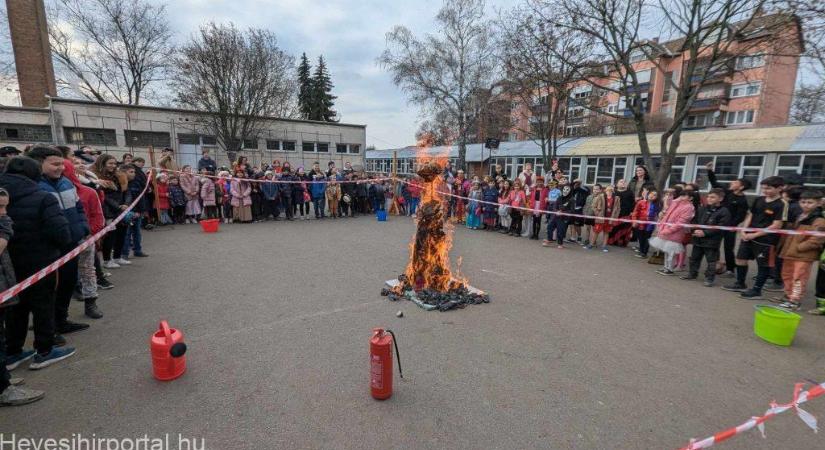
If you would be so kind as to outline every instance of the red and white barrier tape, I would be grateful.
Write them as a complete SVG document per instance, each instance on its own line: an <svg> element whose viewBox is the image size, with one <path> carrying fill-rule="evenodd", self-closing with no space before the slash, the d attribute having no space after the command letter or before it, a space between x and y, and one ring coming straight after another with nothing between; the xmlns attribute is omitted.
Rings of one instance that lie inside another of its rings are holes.
<svg viewBox="0 0 825 450"><path fill-rule="evenodd" d="M599 220L603 220L608 223L623 223L653 225L662 225L677 226L689 229L700 229L749 232L763 232L776 234L795 235L801 235L821 237L825 237L825 232L815 231L806 231L744 227L730 226L704 225L687 223L683 224L623 218L608 218L601 216L596 216L563 212L559 211L547 211L524 207L515 207L508 205L504 205L510 208L532 213L535 214L548 214L569 217ZM497 207L502 205L497 202L489 202L446 192L441 192L442 195L489 205ZM399 178L398 181L406 184L410 184L410 182Z"/></svg>
<svg viewBox="0 0 825 450"><path fill-rule="evenodd" d="M14 286L0 293L0 305L1 305L31 286L41 280L78 255L87 248L93 245L108 232L114 229L119 222L129 213L145 194L151 183L153 172L150 172L146 185L138 197L116 218L97 233L84 241L74 249L44 268L25 279Z"/></svg>
<svg viewBox="0 0 825 450"><path fill-rule="evenodd" d="M761 433L764 439L765 435L764 422L783 412L793 409L801 420L816 433L818 430L817 420L813 415L802 409L798 406L810 400L825 394L825 383L821 383L806 391L801 391L806 383L797 383L794 388L793 400L789 403L780 405L775 402L772 402L767 412L762 416L755 416L742 424L717 433L712 436L699 440L691 439L688 445L679 450L691 450L708 448L716 444L756 427Z"/></svg>
<svg viewBox="0 0 825 450"><path fill-rule="evenodd" d="M203 177L215 179L237 180L261 183L288 184L295 184L306 183L304 184L320 183L324 184L331 183L331 180L275 180L277 179L267 180L263 178L258 179L230 177L226 178L223 178L216 175L206 175L193 173L189 173L179 170L171 170L158 167L154 169L162 173L166 173L187 174L196 177ZM380 177L382 178L377 178L362 180L336 180L336 184L346 184L351 183L360 184L369 183L377 181L393 180L393 177Z"/></svg>

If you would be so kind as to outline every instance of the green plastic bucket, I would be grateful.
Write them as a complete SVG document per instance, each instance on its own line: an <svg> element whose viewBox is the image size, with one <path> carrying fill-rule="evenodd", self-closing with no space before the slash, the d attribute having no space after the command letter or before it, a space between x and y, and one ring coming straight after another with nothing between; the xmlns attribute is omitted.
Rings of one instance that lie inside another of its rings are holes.
<svg viewBox="0 0 825 450"><path fill-rule="evenodd" d="M786 311L780 308L769 305L756 305L754 319L754 333L759 337L768 342L782 346L790 346L794 338L801 316L792 312Z"/></svg>

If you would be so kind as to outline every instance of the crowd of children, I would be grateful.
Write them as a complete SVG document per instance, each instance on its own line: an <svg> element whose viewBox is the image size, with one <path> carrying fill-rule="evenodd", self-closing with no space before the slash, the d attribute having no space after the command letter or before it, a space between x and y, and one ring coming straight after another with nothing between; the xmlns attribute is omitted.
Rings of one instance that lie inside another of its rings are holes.
<svg viewBox="0 0 825 450"><path fill-rule="evenodd" d="M670 277L683 270L682 280L698 279L701 263L705 261L704 286L714 287L717 276L734 279L722 289L738 292L743 299L762 300L764 290L781 293L769 299L792 311L800 308L814 264L821 260L816 292L816 303L810 314L825 315L825 251L825 236L772 233L764 230L792 230L825 232L824 195L822 191L805 187L795 178L767 177L759 182L761 195L749 203L745 193L753 187L748 179L737 179L724 188L717 180L711 165L706 167L710 187L704 198L697 183L678 182L662 192L657 191L645 166L637 167L632 181L619 180L615 186L597 184L585 186L577 179L570 182L555 163L547 173L547 178L535 174L527 163L523 171L512 181L497 165L493 175L468 179L461 170L455 171L447 164L443 176L450 193L446 206L450 219L475 230L480 229L538 240L542 227L547 231L542 245L564 249L566 244L576 244L587 250L598 249L607 253L611 247L627 247L632 241L636 257L662 265L657 273ZM749 261L755 261L757 271L750 288L747 279ZM712 228L716 226L754 228L764 231L739 232ZM704 226L690 228L687 223Z"/></svg>
<svg viewBox="0 0 825 450"><path fill-rule="evenodd" d="M40 270L124 214L124 218L84 252L0 306L0 395L0 406L29 403L43 397L43 392L20 388L8 373L28 360L30 369L44 368L76 353L63 336L90 327L68 319L69 303L73 297L85 303L85 316L96 320L103 316L96 302L100 291L113 288L106 271L130 265L129 257L147 257L141 246L141 229L159 225L195 223L206 218L243 223L267 220L298 220L352 217L388 209L410 217L416 215L423 187L419 179L394 180L359 173L348 163L340 170L331 161L324 172L316 162L309 171L276 161L259 169L241 157L228 168L219 168L206 152L196 168L176 165L171 148L163 151L157 183L148 183L145 160L128 154L119 159L84 147L73 152L68 147L38 145L22 154L11 146L0 151L0 292ZM543 246L562 249L571 244L603 252L635 242L636 256L663 266L656 272L669 277L682 270L681 280L697 280L704 259L704 286L713 287L717 276L734 279L722 289L738 292L745 299L761 299L764 291L783 292L770 299L790 310L800 309L814 265L819 261L815 307L809 313L825 316L825 238L809 232L825 232L822 191L805 187L794 178L767 177L759 182L760 195L750 203L744 193L753 187L747 179L738 179L723 187L717 182L712 166L706 167L710 189L703 198L696 183L678 183L659 193L644 166L636 167L634 179L610 185L585 186L580 180L569 180L555 163L544 177L536 175L529 164L512 181L497 165L490 176L470 178L446 165L440 184L447 219L473 229L538 240L544 228ZM33 320L34 350L24 350L30 316ZM756 275L748 288L748 261L755 261ZM751 228L757 231L719 230L719 226ZM800 231L796 234L772 233L782 229Z"/></svg>
<svg viewBox="0 0 825 450"><path fill-rule="evenodd" d="M325 172L317 161L308 172L302 167L293 168L289 162L273 161L271 165L251 166L246 157L239 157L230 167L217 168L207 152L199 162L198 169L186 165L178 169L171 157L171 149L166 149L160 165L166 170L158 175L156 191L149 194L155 198L153 205L160 217L158 225L196 223L201 219L219 219L224 223L248 223L269 220L300 220L353 217L359 214L370 214L391 204L395 196L405 212L414 213L420 193L414 189L405 189L403 194L387 179L377 179L355 171L348 161L342 169L337 168L334 162L329 162Z"/></svg>

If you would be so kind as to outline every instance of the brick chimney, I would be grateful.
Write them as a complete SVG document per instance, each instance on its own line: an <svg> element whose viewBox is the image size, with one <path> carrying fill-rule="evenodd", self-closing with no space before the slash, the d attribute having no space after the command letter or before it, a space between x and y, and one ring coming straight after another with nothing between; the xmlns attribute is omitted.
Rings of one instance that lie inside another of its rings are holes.
<svg viewBox="0 0 825 450"><path fill-rule="evenodd" d="M14 52L21 103L25 107L45 107L49 105L46 96L57 96L54 71L52 63L44 1L40 0L6 0L8 20L12 44Z"/></svg>

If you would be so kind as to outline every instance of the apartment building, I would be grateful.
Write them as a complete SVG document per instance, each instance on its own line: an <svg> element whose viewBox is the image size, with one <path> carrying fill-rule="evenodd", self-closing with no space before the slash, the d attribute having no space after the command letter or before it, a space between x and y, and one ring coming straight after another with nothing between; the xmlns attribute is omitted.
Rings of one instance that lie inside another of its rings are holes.
<svg viewBox="0 0 825 450"><path fill-rule="evenodd" d="M685 122L685 129L767 127L787 124L791 106L803 42L801 29L796 19L778 15L769 15L755 19L745 31L732 26L724 38L732 40L725 58L717 59L714 67L710 67L708 55L700 55L697 62L700 68L697 73L707 73L703 83L699 75L688 81L701 88ZM630 56L639 81L637 92L628 92L626 97L610 90L619 88L616 74L595 75L590 81L581 80L571 88L563 130L565 136L631 133L635 130L630 118L632 114L630 106L640 101L646 113L650 131L659 131L673 122L677 94L673 86L683 78L680 74L690 58L687 53L680 53L682 41L677 39L661 43L654 39L642 42ZM531 122L536 122L546 115L552 103L552 97L545 92L536 94L530 106L513 102L511 113L512 127L500 134L511 140L529 139ZM619 118L612 117L596 112L594 107Z"/></svg>

